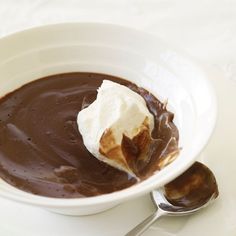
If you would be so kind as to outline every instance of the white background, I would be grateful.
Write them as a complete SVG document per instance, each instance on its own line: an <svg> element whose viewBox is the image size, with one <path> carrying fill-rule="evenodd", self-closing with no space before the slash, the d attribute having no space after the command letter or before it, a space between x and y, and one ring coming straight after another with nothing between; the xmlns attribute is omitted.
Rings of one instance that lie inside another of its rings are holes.
<svg viewBox="0 0 236 236"><path fill-rule="evenodd" d="M178 219L163 219L156 223L144 235L174 236L172 235L190 236L201 235L236 236L236 188L234 180L236 180L236 161L235 140L236 126L234 122L236 116L236 0L122 0L31 0L0 0L0 37L30 27L52 23L77 21L114 23L128 26L154 33L164 40L180 48L199 61L208 73L217 93L219 108L219 114L218 123L212 139L201 157L214 171L218 179L221 196L213 206L194 216ZM126 203L104 213L88 217L68 217L54 214L43 210L14 203L0 199L0 236L27 235L123 235L130 228L146 217L154 208L148 196L144 197Z"/></svg>

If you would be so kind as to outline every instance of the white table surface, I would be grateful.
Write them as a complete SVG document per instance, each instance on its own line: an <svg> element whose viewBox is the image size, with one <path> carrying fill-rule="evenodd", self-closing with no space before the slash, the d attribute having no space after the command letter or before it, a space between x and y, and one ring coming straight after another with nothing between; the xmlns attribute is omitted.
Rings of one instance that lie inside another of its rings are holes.
<svg viewBox="0 0 236 236"><path fill-rule="evenodd" d="M129 26L156 34L164 40L184 50L204 66L208 73L217 93L219 109L218 122L213 136L209 144L200 157L215 173L219 183L220 197L212 206L193 216L181 218L164 218L154 224L144 235L149 236L157 235L162 236L199 236L206 236L210 235L221 236L236 236L236 161L235 140L236 126L231 120L236 120L236 0L230 0L142 0L21 0L0 0L0 37L30 27L52 23L79 21L86 21L114 23ZM104 213L85 217L71 217L59 215L40 209L0 199L0 236L7 236L23 235L28 236L37 236L86 235L91 236L103 235L122 236L129 229L143 219L155 209L147 195L123 204Z"/></svg>

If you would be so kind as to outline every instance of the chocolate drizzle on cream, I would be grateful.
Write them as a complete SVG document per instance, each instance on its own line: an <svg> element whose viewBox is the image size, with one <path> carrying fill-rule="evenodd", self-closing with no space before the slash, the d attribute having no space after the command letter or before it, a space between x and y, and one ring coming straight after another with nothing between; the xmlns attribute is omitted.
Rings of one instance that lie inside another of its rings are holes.
<svg viewBox="0 0 236 236"><path fill-rule="evenodd" d="M121 145L117 145L112 131L111 129L106 130L103 134L100 140L100 147L99 152L110 160L115 162L127 169L129 173L133 174L137 177L139 177L138 163L141 162L146 163L150 160L150 156L148 155L150 146L152 141L147 120L146 117L142 124L137 133L132 139L124 134L121 143Z"/></svg>

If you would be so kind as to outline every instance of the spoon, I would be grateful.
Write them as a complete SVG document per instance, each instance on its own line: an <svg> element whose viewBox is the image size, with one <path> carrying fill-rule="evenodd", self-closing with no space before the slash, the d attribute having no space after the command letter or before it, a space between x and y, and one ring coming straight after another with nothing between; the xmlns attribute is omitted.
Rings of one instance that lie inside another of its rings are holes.
<svg viewBox="0 0 236 236"><path fill-rule="evenodd" d="M188 170L171 182L158 190L154 190L151 194L152 199L154 203L157 208L155 212L138 225L124 236L136 236L140 235L147 229L160 217L165 215L168 216L182 216L194 213L207 206L214 200L216 199L219 194L217 185L215 177L211 170L200 162L195 162Z"/></svg>

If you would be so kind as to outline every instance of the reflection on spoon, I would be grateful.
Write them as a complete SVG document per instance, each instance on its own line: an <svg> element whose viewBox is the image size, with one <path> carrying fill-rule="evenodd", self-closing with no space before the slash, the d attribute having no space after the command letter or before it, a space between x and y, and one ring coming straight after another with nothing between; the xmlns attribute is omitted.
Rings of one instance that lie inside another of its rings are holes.
<svg viewBox="0 0 236 236"><path fill-rule="evenodd" d="M152 199L157 208L156 212L155 212L132 230L125 236L136 236L140 235L154 223L159 217L164 215L175 216L180 216L184 215L191 214L207 206L212 200L216 199L219 194L218 188L215 177L211 170L200 162L195 162L188 170L171 182L162 188L155 190L151 193Z"/></svg>

